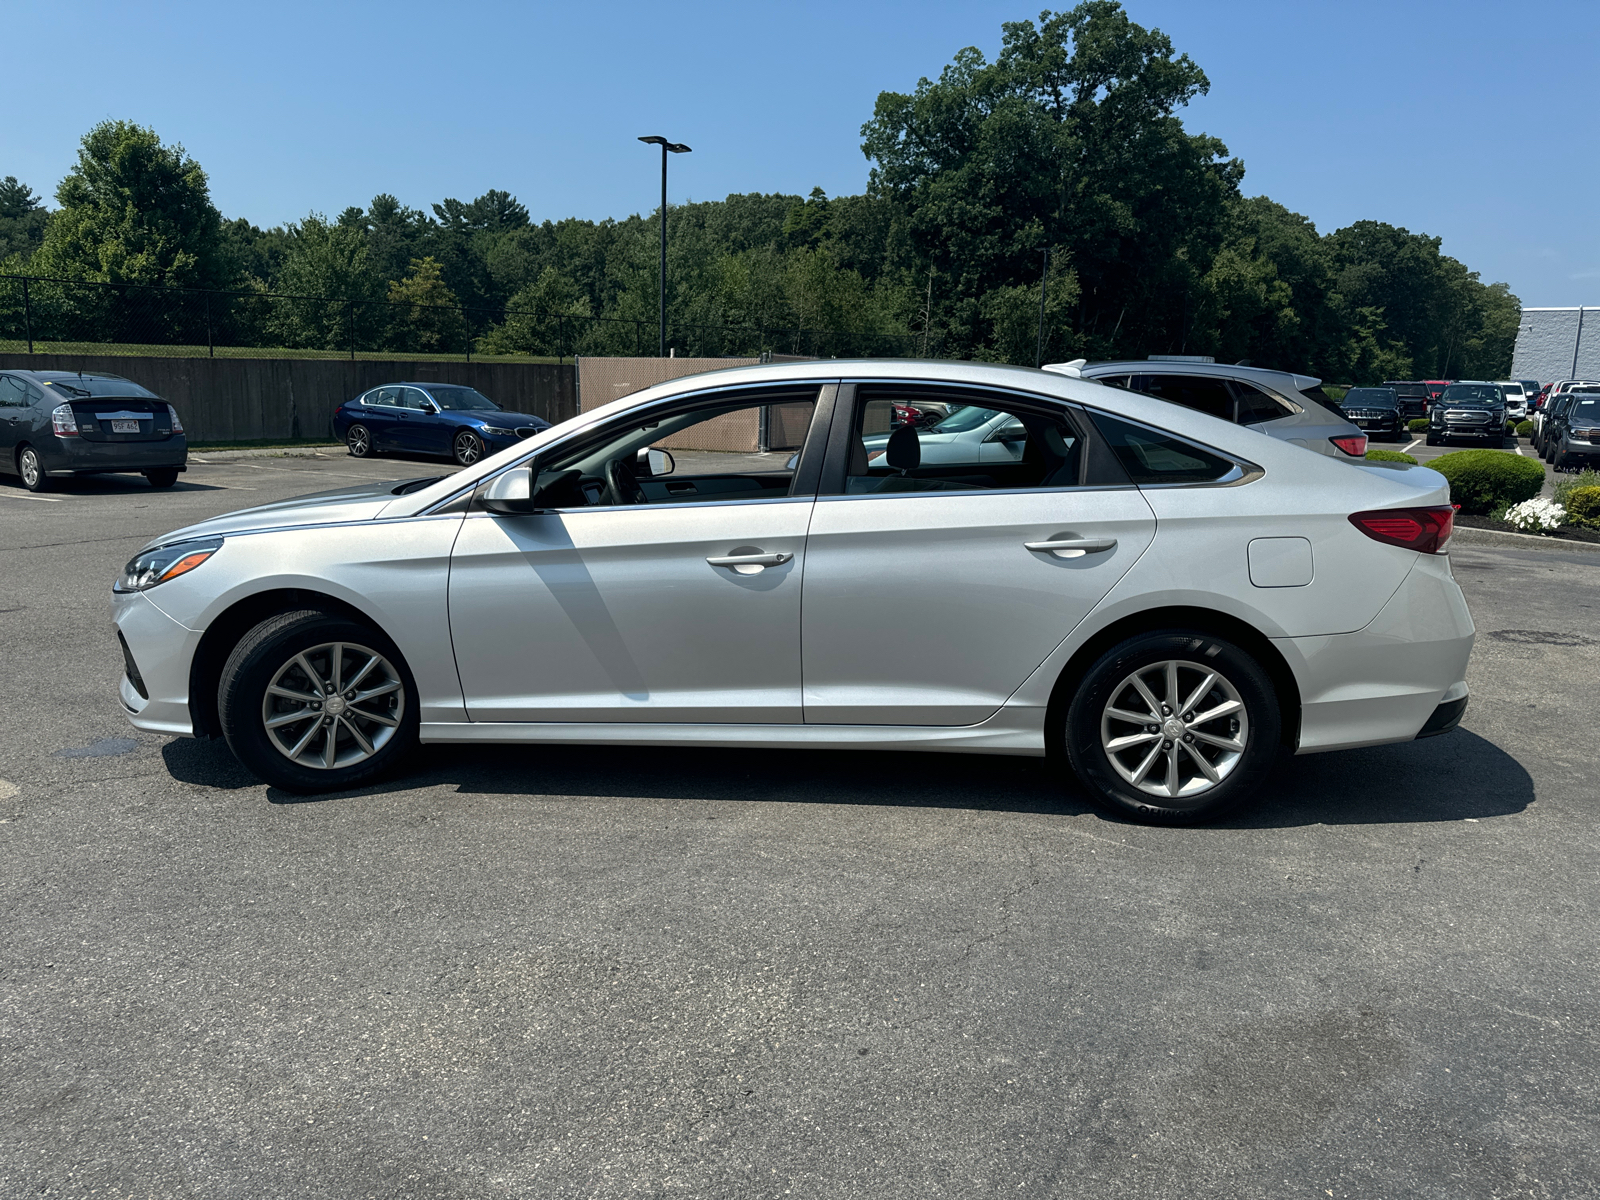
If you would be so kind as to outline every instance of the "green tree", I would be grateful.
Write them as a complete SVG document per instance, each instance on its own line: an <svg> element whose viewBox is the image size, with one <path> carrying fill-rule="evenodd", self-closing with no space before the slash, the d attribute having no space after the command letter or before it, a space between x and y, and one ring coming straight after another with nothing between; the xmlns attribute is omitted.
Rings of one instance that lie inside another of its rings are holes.
<svg viewBox="0 0 1600 1200"><path fill-rule="evenodd" d="M40 198L26 185L21 183L13 176L6 176L0 183L0 263L18 256L25 257L32 254L42 242L49 215ZM19 262L13 266L20 268L23 264Z"/></svg>
<svg viewBox="0 0 1600 1200"><path fill-rule="evenodd" d="M382 282L373 269L362 229L330 222L322 215L314 212L287 230L288 249L273 286L283 298L274 300L268 328L287 346L324 349L371 348L387 323L387 309L377 302L383 297Z"/></svg>
<svg viewBox="0 0 1600 1200"><path fill-rule="evenodd" d="M391 315L389 341L392 349L426 353L447 353L461 351L466 345L467 330L458 298L443 281L440 264L430 256L412 261L404 279L388 283L388 297Z"/></svg>

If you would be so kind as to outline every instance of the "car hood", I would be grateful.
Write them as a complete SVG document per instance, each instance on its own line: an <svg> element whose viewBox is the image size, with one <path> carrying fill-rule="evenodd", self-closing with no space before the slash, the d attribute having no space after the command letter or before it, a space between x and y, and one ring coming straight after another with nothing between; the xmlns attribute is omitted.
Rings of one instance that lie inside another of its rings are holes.
<svg viewBox="0 0 1600 1200"><path fill-rule="evenodd" d="M452 415L493 426L520 426L533 425L540 429L548 427L549 422L542 418L533 415L503 410L491 412L465 410L454 413L447 410L440 415L448 417Z"/></svg>
<svg viewBox="0 0 1600 1200"><path fill-rule="evenodd" d="M418 480L363 483L235 511L168 533L151 541L146 548L199 538L227 536L264 530L361 521L373 518L398 495L422 485L422 480L433 480L443 476L428 476Z"/></svg>

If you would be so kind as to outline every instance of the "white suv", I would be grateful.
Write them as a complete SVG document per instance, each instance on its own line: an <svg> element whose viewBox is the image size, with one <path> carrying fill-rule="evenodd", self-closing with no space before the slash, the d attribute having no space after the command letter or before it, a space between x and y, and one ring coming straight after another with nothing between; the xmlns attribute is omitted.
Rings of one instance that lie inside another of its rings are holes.
<svg viewBox="0 0 1600 1200"><path fill-rule="evenodd" d="M1504 396L1507 419L1519 422L1526 419L1528 410L1528 399L1521 381L1496 381Z"/></svg>

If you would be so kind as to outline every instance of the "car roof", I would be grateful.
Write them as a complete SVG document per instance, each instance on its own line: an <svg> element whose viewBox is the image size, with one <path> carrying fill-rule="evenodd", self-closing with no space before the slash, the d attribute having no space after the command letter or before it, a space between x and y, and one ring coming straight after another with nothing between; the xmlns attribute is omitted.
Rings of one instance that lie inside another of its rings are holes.
<svg viewBox="0 0 1600 1200"><path fill-rule="evenodd" d="M1165 360L1115 360L1088 364L1080 369L1085 378L1126 370L1131 373L1204 375L1245 380L1256 379L1283 387L1282 380L1290 380L1295 390L1320 386L1321 379L1283 370L1233 364L1203 363Z"/></svg>

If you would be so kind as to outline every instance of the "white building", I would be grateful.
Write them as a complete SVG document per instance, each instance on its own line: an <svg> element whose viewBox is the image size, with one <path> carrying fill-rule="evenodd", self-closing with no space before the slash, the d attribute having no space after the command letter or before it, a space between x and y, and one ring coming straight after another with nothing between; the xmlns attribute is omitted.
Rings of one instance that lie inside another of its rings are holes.
<svg viewBox="0 0 1600 1200"><path fill-rule="evenodd" d="M1510 376L1514 379L1534 379L1543 383L1572 378L1600 379L1600 308L1584 306L1560 308L1523 308Z"/></svg>

